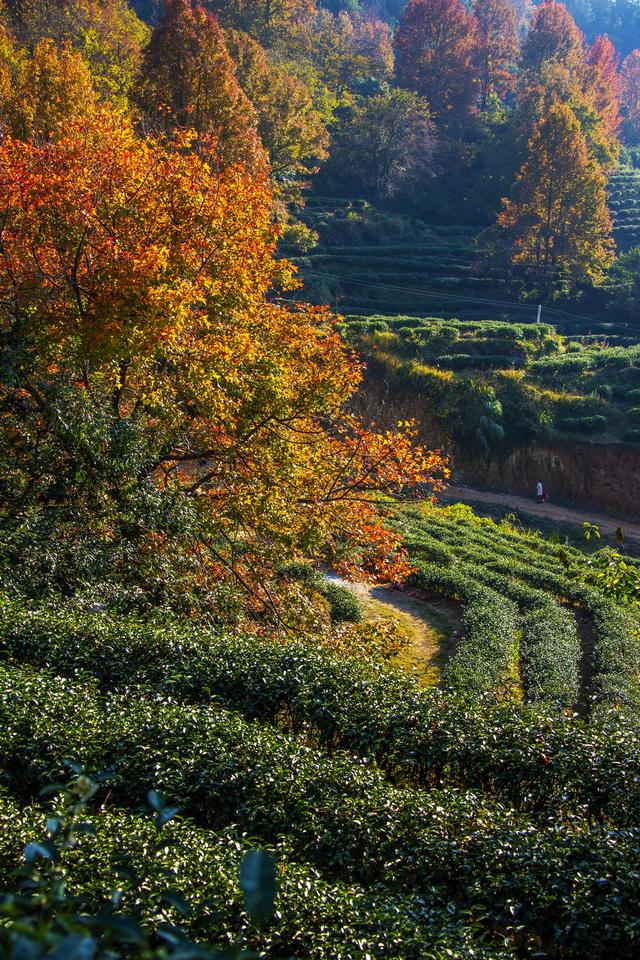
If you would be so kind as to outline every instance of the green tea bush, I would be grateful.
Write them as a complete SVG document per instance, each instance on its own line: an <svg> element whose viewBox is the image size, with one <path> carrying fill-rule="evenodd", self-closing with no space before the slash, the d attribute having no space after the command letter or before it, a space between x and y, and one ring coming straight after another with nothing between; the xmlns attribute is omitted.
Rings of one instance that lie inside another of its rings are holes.
<svg viewBox="0 0 640 960"><path fill-rule="evenodd" d="M421 957L426 952L455 948L461 957L494 956L482 944L466 912L447 908L434 896L396 895L384 888L366 888L340 882L327 882L316 868L294 863L284 842L270 848L278 866L275 916L259 924L247 912L238 881L242 861L252 850L248 838L232 830L213 833L176 817L158 829L151 819L123 810L103 810L95 814L85 809L82 819L85 828L68 849L61 849L56 866L67 887L67 897L57 904L58 917L79 900L85 913L103 911L106 929L111 919L108 910L113 883L117 878L119 907L112 926L117 929L118 920L129 935L137 929L132 918L139 919L140 940L146 930L154 931L159 944L163 942L158 932L175 937L183 956L204 957L204 953L187 954L188 943L200 942L244 944L244 948L278 956L306 956L323 960L370 956L373 952L382 957ZM19 866L18 853L28 844L43 843L44 821L52 813L37 806L22 807L0 792L0 871L5 879ZM15 902L16 893L6 895Z"/></svg>
<svg viewBox="0 0 640 960"><path fill-rule="evenodd" d="M507 368L518 365L513 356L501 355L461 354L441 355L438 359L438 363L447 369L458 370L469 368L482 369Z"/></svg>
<svg viewBox="0 0 640 960"><path fill-rule="evenodd" d="M520 663L525 698L535 701L547 698L570 705L576 701L580 647L574 615L558 606L562 602L575 604L592 619L593 649L588 672L590 683L586 694L592 705L615 704L640 715L640 692L637 681L640 667L639 615L633 606L607 601L601 590L593 587L593 570L583 553L564 545L556 545L487 520L481 520L458 508L425 512L407 510L402 528L406 542L427 588L464 600L464 584L484 585L495 593L516 603L515 629L521 628ZM437 548L446 552L446 569ZM467 650L464 639L460 650Z"/></svg>
<svg viewBox="0 0 640 960"><path fill-rule="evenodd" d="M596 637L593 650L594 696L598 702L622 704L633 710L640 710L640 623L634 610L617 605L597 593L592 595L589 591L585 596L593 618Z"/></svg>
<svg viewBox="0 0 640 960"><path fill-rule="evenodd" d="M489 702L460 699L417 688L411 680L387 668L310 649L305 643L283 646L245 635L221 635L194 629L184 622L154 624L121 617L24 606L4 599L0 613L0 651L23 662L49 667L66 676L92 675L106 690L144 684L151 693L183 703L211 703L213 699L242 712L246 718L275 723L328 751L345 750L379 766L394 782L426 787L441 784L482 789L531 811L585 810L626 824L640 816L640 740L636 729L617 711L606 710L606 699L591 724L566 715L497 706Z"/></svg>
<svg viewBox="0 0 640 960"><path fill-rule="evenodd" d="M121 817L118 831L116 818L103 815L94 822L83 817L97 786L83 773L65 787L52 788L60 795L53 810L48 810L44 835L44 811L31 808L23 810L0 789L0 871L8 888L0 891L0 950L6 958L60 957L66 960L118 960L135 955L151 960L236 960L247 957L246 946L275 914L275 864L270 854L236 846L242 857L236 864L235 888L239 879L244 894L243 915L246 920L243 941L236 940L237 925L229 915L218 914L215 932L209 922L205 944L192 940L189 933L204 933L205 924L196 922L188 933L181 923L193 910L182 894L170 886L177 875L173 865L179 858L179 845L158 831L176 815L153 790L148 795L157 813L155 828L128 815ZM100 856L106 846L99 830L107 820L121 842L107 877L96 865L107 866ZM147 847L155 847L156 861L144 862L149 849L139 849L136 864L126 863L127 841L144 835ZM119 876L122 889L113 891L113 877ZM172 860L172 869L160 863L159 856ZM145 866L144 876L128 868ZM79 884L77 874L85 873L86 881ZM81 840L90 836L91 840L85 849ZM154 892L154 879L163 885ZM18 864L18 852L22 846L22 862ZM216 934L222 947L214 947ZM170 923L172 912L179 923Z"/></svg>
<svg viewBox="0 0 640 960"><path fill-rule="evenodd" d="M559 430L569 433L575 433L588 434L600 432L606 428L607 420L605 416L601 415L592 415L592 416L572 418L561 418L556 421L556 425Z"/></svg>
<svg viewBox="0 0 640 960"><path fill-rule="evenodd" d="M451 573L444 575L425 571L421 564L417 564L417 570L412 579L416 586L431 591L443 592L448 596L459 596L463 602L463 637L453 658L445 666L443 681L444 687L463 693L481 696L495 692L505 680L513 662L517 613L515 606L508 600L489 588L482 587L469 578Z"/></svg>
<svg viewBox="0 0 640 960"><path fill-rule="evenodd" d="M360 623L363 618L362 606L359 600L351 590L327 577L311 563L301 561L289 563L278 571L278 578L295 581L303 584L312 590L322 595L328 601L332 622L337 623Z"/></svg>
<svg viewBox="0 0 640 960"><path fill-rule="evenodd" d="M124 695L99 696L90 685L64 681L31 671L0 670L0 715L4 729L3 772L10 775L22 769L21 789L63 776L65 759L71 757L90 771L109 770L108 796L133 808L143 803L149 789L158 789L202 825L216 830L241 821L249 835L269 844L286 834L292 851L316 863L328 875L364 883L384 881L393 862L393 887L399 890L443 881L452 865L449 845L490 824L514 823L513 815L497 804L472 793L433 789L428 793L391 787L373 768L349 755L327 756L219 708L187 707L144 696L133 690ZM405 846L403 861L394 863L398 844Z"/></svg>
<svg viewBox="0 0 640 960"><path fill-rule="evenodd" d="M557 354L540 358L532 362L529 369L532 375L542 377L552 375L582 373L593 366L593 356L583 351L582 353L571 353Z"/></svg>
<svg viewBox="0 0 640 960"><path fill-rule="evenodd" d="M526 698L531 701L550 701L570 706L578 700L580 644L575 618L549 599L544 605L536 607L528 612L523 621L522 640L520 647L522 682Z"/></svg>
<svg viewBox="0 0 640 960"><path fill-rule="evenodd" d="M6 733L2 770L9 775L18 763L26 773L21 788L37 787L43 772L60 773L65 757L78 750L84 762L110 770L103 789L113 801L135 808L143 802L150 780L164 787L167 796L205 825L222 832L222 842L207 834L225 857L224 829L239 818L249 836L283 851L287 861L301 857L312 860L329 880L368 887L375 931L378 913L386 914L392 934L406 915L413 916L411 898L418 895L427 909L419 921L434 913L436 939L442 929L442 904L452 916L475 916L486 938L494 932L527 939L557 956L581 957L588 943L592 949L631 949L637 937L634 912L640 890L640 840L637 828L613 832L610 826L587 827L581 819L535 826L523 815L472 793L438 789L425 792L390 788L376 772L346 756L327 759L225 713L204 708L189 709L131 692L99 698L90 686L17 670L0 670L0 714ZM157 910L158 886L154 880L171 863L188 891L190 873L216 869L215 859L203 868L202 838L190 830L178 838L186 852L174 859L142 834L141 862L154 861L141 897ZM109 834L107 863L83 863L77 883L96 886L124 858L126 867L140 856L136 822L124 821L125 837L112 814L99 822L99 835ZM617 894L593 913L592 889L604 872ZM562 883L558 886L558 863L564 863ZM563 937L557 942L556 923L562 923ZM315 925L305 932L313 946ZM496 860L496 850L513 852ZM542 753L543 767L554 760Z"/></svg>
<svg viewBox="0 0 640 960"><path fill-rule="evenodd" d="M337 583L329 582L323 590L324 595L330 604L332 620L337 623L357 623L363 621L363 613L362 606L358 598L350 589Z"/></svg>

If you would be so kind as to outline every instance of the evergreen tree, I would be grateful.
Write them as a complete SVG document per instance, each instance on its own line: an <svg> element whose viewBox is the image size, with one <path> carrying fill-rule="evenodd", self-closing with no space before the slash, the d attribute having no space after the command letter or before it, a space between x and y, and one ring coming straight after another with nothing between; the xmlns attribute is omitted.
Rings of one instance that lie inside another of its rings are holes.
<svg viewBox="0 0 640 960"><path fill-rule="evenodd" d="M355 111L338 136L336 147L336 157L344 179L354 181L376 200L384 200L399 194L407 196L424 186L424 179L432 174L435 136L427 101L411 91L394 90L365 100ZM366 164L361 163L366 156Z"/></svg>

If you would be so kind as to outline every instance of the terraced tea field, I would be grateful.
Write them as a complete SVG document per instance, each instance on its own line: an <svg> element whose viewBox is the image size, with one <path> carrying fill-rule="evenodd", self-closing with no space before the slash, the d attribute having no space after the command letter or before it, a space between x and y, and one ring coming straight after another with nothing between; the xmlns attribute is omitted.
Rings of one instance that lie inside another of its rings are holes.
<svg viewBox="0 0 640 960"><path fill-rule="evenodd" d="M623 168L611 174L608 185L609 207L614 223L614 236L618 250L623 252L640 245L640 170Z"/></svg>
<svg viewBox="0 0 640 960"><path fill-rule="evenodd" d="M527 702L547 702L590 711L604 704L624 704L632 710L640 710L640 620L636 608L615 603L590 581L589 559L582 551L518 530L509 524L476 517L467 506L407 510L400 525L417 571L411 581L429 596L436 595L457 600L463 607L463 638L441 674L442 687L480 697L501 692L523 697Z"/></svg>
<svg viewBox="0 0 640 960"><path fill-rule="evenodd" d="M478 301L487 296L494 300L504 285L504 280L495 276L479 276L473 267L478 254L475 240L478 230L473 226L438 227L397 217L390 221L376 214L375 209L363 201L344 201L311 197L305 212L305 221L327 239L318 248L296 261L306 279L305 289L312 299L333 303L341 312L382 313L401 313L410 311L418 315L455 312L461 319L487 315L487 305ZM355 237L353 228L357 223L360 228ZM525 311L533 315L533 307Z"/></svg>
<svg viewBox="0 0 640 960"><path fill-rule="evenodd" d="M589 438L601 442L640 442L640 346L619 335L616 346L596 341L568 339L549 324L449 319L438 317L384 316L345 316L343 332L364 359L373 377L392 385L394 397L408 387L428 400L431 415L439 418L447 435L464 444L474 443L468 430L474 418L489 413L510 444L525 443L544 436ZM477 385L489 386L503 408L477 410ZM496 447L504 443L504 438L496 441Z"/></svg>
<svg viewBox="0 0 640 960"><path fill-rule="evenodd" d="M319 234L319 244L304 255L290 255L305 280L305 297L313 302L328 303L339 313L429 316L485 321L490 319L524 323L536 321L536 303L521 301L519 284L509 280L508 271L485 263L480 227L473 225L448 225L428 224L412 217L384 213L365 201L310 196L302 215L305 223ZM585 312L575 303L560 303L547 308L544 318L568 335L606 337L613 343L626 331L608 315L593 310ZM620 224L631 245L632 235L620 219ZM636 329L627 332L632 342L638 342ZM620 190L629 186L622 175ZM618 204L634 203L630 200L615 199Z"/></svg>
<svg viewBox="0 0 640 960"><path fill-rule="evenodd" d="M121 910L167 937L241 942L259 956L399 960L519 960L543 956L556 960L635 958L638 945L637 906L640 895L640 756L637 616L584 583L584 554L454 508L409 510L400 521L416 566L412 587L455 603L462 612L462 637L440 669L438 687L425 690L405 670L317 648L311 636L283 639L112 613L0 595L0 875L9 876L27 843L42 843L52 806L38 792L48 783L68 780L70 759L95 778L97 792L74 843L63 849L55 869L86 910L108 913L114 895ZM277 911L269 923L258 926L247 917L237 883L238 865L248 849L269 849L277 862ZM144 813L150 790L160 791L180 812L162 828Z"/></svg>

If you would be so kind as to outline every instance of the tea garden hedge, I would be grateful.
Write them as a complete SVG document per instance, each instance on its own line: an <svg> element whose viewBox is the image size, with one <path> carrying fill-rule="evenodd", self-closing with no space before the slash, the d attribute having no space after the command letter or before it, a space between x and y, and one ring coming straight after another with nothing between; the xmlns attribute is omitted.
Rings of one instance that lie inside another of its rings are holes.
<svg viewBox="0 0 640 960"><path fill-rule="evenodd" d="M129 943L108 956L145 955L134 937L148 937L156 956L200 956L198 944L238 945L260 956L285 957L633 957L638 953L640 885L640 694L640 636L635 608L611 602L590 582L584 553L502 523L480 520L461 508L415 508L398 517L416 568L409 586L426 597L445 596L461 607L462 635L435 688L423 688L413 676L365 658L333 654L304 636L287 642L157 617L145 619L67 604L38 603L5 589L0 600L0 876L4 887L41 884L56 827L55 802L41 788L89 777L92 784L74 843L61 844L52 868L67 897L78 898L83 912L116 926L133 917ZM249 850L270 852L276 864L276 912L256 920L241 894L237 873ZM161 795L171 810L153 822L149 805ZM16 894L1 902L0 943ZM21 850L30 851L26 882ZM585 646L583 619L588 618L590 645Z"/></svg>

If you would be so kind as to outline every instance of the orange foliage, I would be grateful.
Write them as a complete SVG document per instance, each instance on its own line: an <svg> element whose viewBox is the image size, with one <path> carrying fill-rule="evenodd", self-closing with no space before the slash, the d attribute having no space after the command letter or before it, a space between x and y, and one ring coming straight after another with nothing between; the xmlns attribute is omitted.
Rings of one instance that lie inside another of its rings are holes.
<svg viewBox="0 0 640 960"><path fill-rule="evenodd" d="M547 2L537 7L523 47L520 87L520 119L524 136L530 137L536 125L547 117L554 106L559 103L567 105L572 109L587 143L590 155L603 167L611 168L617 163L619 152L618 131L621 84L618 74L618 56L607 36L597 37L591 48L568 11L562 4Z"/></svg>
<svg viewBox="0 0 640 960"><path fill-rule="evenodd" d="M610 136L615 137L620 123L620 99L622 91L622 83L618 71L620 58L609 38L605 35L596 38L588 53L587 62L587 89L591 96L592 102L606 130Z"/></svg>
<svg viewBox="0 0 640 960"><path fill-rule="evenodd" d="M97 100L89 69L82 57L66 44L58 49L52 40L41 40L36 46L31 59L25 63L7 112L11 127L17 136L49 139L57 136L69 120L91 115L96 109Z"/></svg>
<svg viewBox="0 0 640 960"><path fill-rule="evenodd" d="M531 24L522 48L522 66L525 71L535 72L540 70L545 63L556 62L570 69L575 68L580 65L582 61L585 38L564 4L551 0L547 0L535 8Z"/></svg>
<svg viewBox="0 0 640 960"><path fill-rule="evenodd" d="M158 456L147 473L161 487L189 498L202 517L201 537L193 547L212 577L223 571L255 589L279 562L291 555L322 556L387 579L402 576L407 566L397 537L384 529L380 514L387 500L422 482L432 490L447 471L442 456L414 447L411 425L382 435L362 427L344 408L362 376L358 361L346 350L327 309L279 305L270 299L272 289L293 284L291 267L274 259L275 239L268 182L234 165L218 170L189 148L195 134L183 133L172 144L139 139L127 119L104 108L91 118L71 123L63 137L43 144L6 139L0 146L1 217L0 252L0 332L26 338L36 365L28 389L52 376L51 370L67 370L69 383L108 400L117 417L140 424L158 443Z"/></svg>
<svg viewBox="0 0 640 960"><path fill-rule="evenodd" d="M459 0L410 0L401 17L395 36L397 62L396 69L400 83L426 97L434 118L449 124L452 119L460 119L473 108L478 96L477 68L474 62L477 45L477 22Z"/></svg>
<svg viewBox="0 0 640 960"><path fill-rule="evenodd" d="M613 261L612 221L606 205L605 179L597 163L589 156L587 144L572 109L566 104L556 103L536 126L528 146L528 157L517 175L511 199L505 199L497 222L510 233L512 244L512 262L526 268L538 283L542 295L550 294L556 281L570 286L588 277L595 281L601 280L605 270Z"/></svg>
<svg viewBox="0 0 640 960"><path fill-rule="evenodd" d="M515 80L514 68L519 51L515 12L510 0L477 0L473 8L478 30L478 46L476 56L479 68L481 89L480 96L482 107L486 107L489 96L495 94L502 97L514 86Z"/></svg>
<svg viewBox="0 0 640 960"><path fill-rule="evenodd" d="M154 31L144 56L137 98L151 129L169 131L176 127L192 129L201 137L215 136L217 144L217 155L225 163L241 161L252 169L264 168L268 161L258 136L256 112L240 86L233 61L227 49L224 32L213 15L191 0L168 0L162 20Z"/></svg>
<svg viewBox="0 0 640 960"><path fill-rule="evenodd" d="M623 130L626 142L633 145L640 143L640 50L635 49L625 59L621 67L622 96Z"/></svg>

